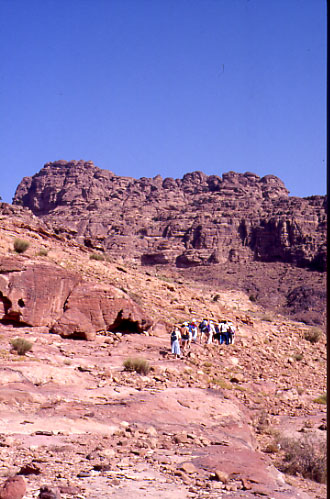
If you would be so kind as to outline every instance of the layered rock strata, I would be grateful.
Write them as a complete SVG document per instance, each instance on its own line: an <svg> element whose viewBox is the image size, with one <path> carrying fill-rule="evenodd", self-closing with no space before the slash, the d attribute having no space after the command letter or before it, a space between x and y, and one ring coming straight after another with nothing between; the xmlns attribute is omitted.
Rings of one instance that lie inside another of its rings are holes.
<svg viewBox="0 0 330 499"><path fill-rule="evenodd" d="M34 214L55 225L58 233L67 233L86 246L139 262L145 265L172 265L183 268L217 263L259 261L269 262L280 261L321 271L326 269L326 198L322 196L312 196L308 198L290 197L282 181L274 175L259 176L249 172L243 174L232 172L209 176L199 171L188 173L180 179L156 177L135 179L131 177L120 177L109 171L98 168L92 162L60 160L52 163L47 163L34 177L25 177L17 188L13 203L30 208Z"/></svg>

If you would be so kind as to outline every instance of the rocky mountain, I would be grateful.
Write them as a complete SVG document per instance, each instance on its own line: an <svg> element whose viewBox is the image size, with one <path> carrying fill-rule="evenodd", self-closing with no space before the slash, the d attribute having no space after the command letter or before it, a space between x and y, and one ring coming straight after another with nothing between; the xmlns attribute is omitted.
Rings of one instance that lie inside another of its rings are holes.
<svg viewBox="0 0 330 499"><path fill-rule="evenodd" d="M318 196L303 199L288 196L288 191L281 180L273 175L259 176L249 172L243 174L232 172L223 174L221 178L215 175L208 176L199 171L188 173L181 179L156 177L137 179L118 176L107 170L101 170L91 162L75 161L61 161L46 164L41 171L32 177L24 178L17 189L13 202L28 207L36 215L55 224L59 231L68 231L81 243L119 255L123 254L143 264L168 264L185 267L218 263L256 261L280 261L318 270L325 270L326 252L325 242L326 220L326 197Z"/></svg>
<svg viewBox="0 0 330 499"><path fill-rule="evenodd" d="M290 197L282 181L273 175L259 176L250 172L242 173L226 172L221 177L214 175L208 176L199 171L185 174L182 179L156 177L136 179L118 176L109 171L98 168L92 162L59 160L45 165L38 174L23 179L16 191L13 203L29 208L36 216L52 225L57 233L65 235L88 247L143 266L173 269L200 281L212 282L214 286L241 289L264 305L312 323L325 323L326 219L326 196L313 196L306 198Z"/></svg>

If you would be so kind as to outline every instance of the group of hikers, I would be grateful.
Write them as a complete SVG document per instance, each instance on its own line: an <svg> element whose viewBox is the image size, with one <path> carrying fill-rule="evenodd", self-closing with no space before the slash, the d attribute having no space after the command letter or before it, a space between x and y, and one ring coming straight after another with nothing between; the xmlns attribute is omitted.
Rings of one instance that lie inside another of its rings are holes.
<svg viewBox="0 0 330 499"><path fill-rule="evenodd" d="M190 348L192 343L208 344L212 344L213 340L217 341L220 345L224 343L227 345L234 343L236 329L234 325L231 321L224 320L218 321L203 319L201 322L194 320L180 324L176 324L171 334L171 353L177 358L181 357L181 350L183 355Z"/></svg>

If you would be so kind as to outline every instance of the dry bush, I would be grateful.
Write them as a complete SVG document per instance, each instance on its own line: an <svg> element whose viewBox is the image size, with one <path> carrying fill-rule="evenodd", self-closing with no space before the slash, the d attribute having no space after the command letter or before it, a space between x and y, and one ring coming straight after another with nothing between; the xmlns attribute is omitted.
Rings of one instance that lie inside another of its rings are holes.
<svg viewBox="0 0 330 499"><path fill-rule="evenodd" d="M10 341L13 350L17 352L20 355L24 355L33 348L33 344L27 340L23 338L15 338Z"/></svg>
<svg viewBox="0 0 330 499"><path fill-rule="evenodd" d="M150 366L147 360L146 360L142 358L128 358L123 362L123 366L126 371L134 372L132 371L134 371L140 374L146 375L148 374L150 370Z"/></svg>
<svg viewBox="0 0 330 499"><path fill-rule="evenodd" d="M93 260L100 261L104 261L105 259L104 255L98 253L94 253L90 255L90 259Z"/></svg>
<svg viewBox="0 0 330 499"><path fill-rule="evenodd" d="M38 256L46 256L48 255L48 251L47 249L43 247L43 248L40 249L37 255Z"/></svg>
<svg viewBox="0 0 330 499"><path fill-rule="evenodd" d="M280 467L280 471L293 475L299 474L306 478L313 480L320 483L326 483L327 479L327 472L326 461L327 463L326 441L320 442L310 436L305 436L302 440L297 440L290 438L283 438L278 440L282 450L285 452L283 464Z"/></svg>
<svg viewBox="0 0 330 499"><path fill-rule="evenodd" d="M311 328L310 330L305 332L304 337L305 339L313 344L317 343L321 338L322 334L322 330L318 328Z"/></svg>
<svg viewBox="0 0 330 499"><path fill-rule="evenodd" d="M256 431L256 433L260 434L264 434L268 432L270 425L270 419L268 413L264 410L262 410L258 416L255 427Z"/></svg>
<svg viewBox="0 0 330 499"><path fill-rule="evenodd" d="M269 314L264 314L263 316L262 314L261 320L265 322L273 322L273 316L272 316Z"/></svg>
<svg viewBox="0 0 330 499"><path fill-rule="evenodd" d="M29 243L28 242L18 238L17 237L14 241L14 248L15 252L20 254L25 252L28 248L29 247Z"/></svg>
<svg viewBox="0 0 330 499"><path fill-rule="evenodd" d="M215 385L222 389L225 389L232 390L233 388L232 384L225 380L221 378L211 378L213 379L209 380L210 383Z"/></svg>
<svg viewBox="0 0 330 499"><path fill-rule="evenodd" d="M325 392L325 393L321 395L315 399L314 398L313 402L321 404L325 404L326 406L327 402L327 392Z"/></svg>

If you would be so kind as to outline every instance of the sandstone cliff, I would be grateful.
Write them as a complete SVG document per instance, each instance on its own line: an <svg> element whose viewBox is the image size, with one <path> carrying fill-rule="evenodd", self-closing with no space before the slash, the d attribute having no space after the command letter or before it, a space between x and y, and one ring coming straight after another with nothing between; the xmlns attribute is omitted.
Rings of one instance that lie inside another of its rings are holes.
<svg viewBox="0 0 330 499"><path fill-rule="evenodd" d="M324 196L314 196L307 198L289 197L289 193L281 180L273 175L259 176L249 172L243 174L232 172L224 173L221 177L214 175L208 176L199 171L188 173L179 179L157 177L136 179L129 177L120 177L109 171L98 168L92 162L60 160L46 165L35 176L24 178L18 187L13 202L30 208L34 214L56 225L58 232L68 232L78 241L87 246L135 260L145 265L162 264L183 268L217 263L259 261L270 262L279 261L323 271L326 264L326 200Z"/></svg>

